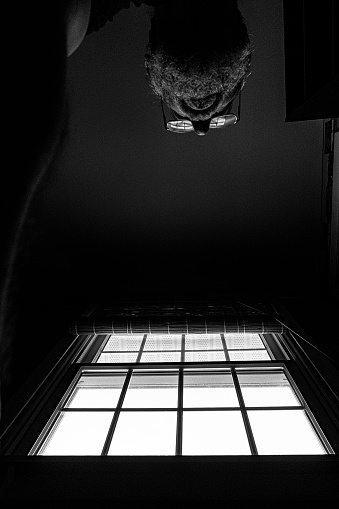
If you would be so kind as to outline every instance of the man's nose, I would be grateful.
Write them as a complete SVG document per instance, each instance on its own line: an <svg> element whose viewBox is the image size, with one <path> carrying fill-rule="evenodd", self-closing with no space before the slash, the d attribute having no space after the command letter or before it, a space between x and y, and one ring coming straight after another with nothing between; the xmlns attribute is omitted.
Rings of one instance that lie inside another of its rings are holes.
<svg viewBox="0 0 339 509"><path fill-rule="evenodd" d="M211 119L207 119L209 120L192 121L192 124L197 135L204 135L208 132Z"/></svg>

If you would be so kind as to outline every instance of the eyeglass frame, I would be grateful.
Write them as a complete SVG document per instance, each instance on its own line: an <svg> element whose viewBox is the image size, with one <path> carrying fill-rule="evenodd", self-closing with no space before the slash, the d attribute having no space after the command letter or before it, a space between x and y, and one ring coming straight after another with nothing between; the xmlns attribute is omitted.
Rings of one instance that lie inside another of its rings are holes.
<svg viewBox="0 0 339 509"><path fill-rule="evenodd" d="M214 118L222 117L226 117L228 115L234 115L236 118L236 120L233 125L237 124L240 120L241 104L241 88L238 95L238 105L237 116L233 113L228 113L224 115L216 115L213 117L211 117L211 121ZM162 113L164 124L165 130L167 131L176 132L176 131L169 129L167 126L170 121L169 122L167 121L163 105L163 100L161 96L160 95L160 100L162 109ZM194 130L193 123L192 125L193 129L189 130L177 131L178 134L183 134L187 133L194 132ZM223 126L222 127L218 127L215 129L222 129L230 126ZM187 118L177 119L179 120L187 120L191 122L191 120ZM175 111L174 114L175 116Z"/></svg>

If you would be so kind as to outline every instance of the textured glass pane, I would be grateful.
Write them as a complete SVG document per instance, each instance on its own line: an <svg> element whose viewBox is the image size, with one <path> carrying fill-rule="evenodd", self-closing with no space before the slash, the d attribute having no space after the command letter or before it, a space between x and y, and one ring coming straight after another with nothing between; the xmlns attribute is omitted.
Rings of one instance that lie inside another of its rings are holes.
<svg viewBox="0 0 339 509"><path fill-rule="evenodd" d="M74 392L70 401L66 405L66 407L73 408L115 408L119 398L121 390L117 389L101 388L103 389L77 388Z"/></svg>
<svg viewBox="0 0 339 509"><path fill-rule="evenodd" d="M178 392L178 374L160 372L156 374L133 374L123 404L123 408L163 408L165 407L172 408L177 406Z"/></svg>
<svg viewBox="0 0 339 509"><path fill-rule="evenodd" d="M224 335L226 343L228 349L249 349L264 348L264 345L258 333L228 333Z"/></svg>
<svg viewBox="0 0 339 509"><path fill-rule="evenodd" d="M181 352L173 352L167 351L165 352L145 352L143 353L141 358L141 362L180 362L181 358Z"/></svg>
<svg viewBox="0 0 339 509"><path fill-rule="evenodd" d="M232 407L239 406L237 395L233 383L232 377L230 373L214 373L212 374L184 374L183 406L187 408L190 407Z"/></svg>
<svg viewBox="0 0 339 509"><path fill-rule="evenodd" d="M300 404L283 370L278 370L274 372L262 372L243 374L241 372L237 371L243 397L246 406L255 406L259 407L272 406L299 406Z"/></svg>
<svg viewBox="0 0 339 509"><path fill-rule="evenodd" d="M244 455L251 454L242 417L240 411L184 411L183 416L183 455Z"/></svg>
<svg viewBox="0 0 339 509"><path fill-rule="evenodd" d="M186 334L185 337L185 350L205 350L222 349L223 347L220 334Z"/></svg>
<svg viewBox="0 0 339 509"><path fill-rule="evenodd" d="M144 348L144 351L153 350L180 350L181 348L182 335L148 335L146 341Z"/></svg>
<svg viewBox="0 0 339 509"><path fill-rule="evenodd" d="M143 335L132 335L118 336L112 335L109 339L104 348L104 351L135 351L139 350L141 343L143 339Z"/></svg>
<svg viewBox="0 0 339 509"><path fill-rule="evenodd" d="M185 362L198 362L219 361L225 361L225 356L224 351L186 351L185 354Z"/></svg>
<svg viewBox="0 0 339 509"><path fill-rule="evenodd" d="M117 363L132 362L136 362L138 352L130 352L128 353L102 353L99 357L97 361L97 363Z"/></svg>
<svg viewBox="0 0 339 509"><path fill-rule="evenodd" d="M259 454L283 455L294 454L326 454L324 447L310 423L304 411L300 410L254 410L248 412L250 422Z"/></svg>
<svg viewBox="0 0 339 509"><path fill-rule="evenodd" d="M177 413L175 411L159 412L143 412L123 412L121 411L108 454L112 455L175 455Z"/></svg>
<svg viewBox="0 0 339 509"><path fill-rule="evenodd" d="M125 373L124 375L100 376L81 376L80 380L66 403L65 407L70 408L114 408L118 401L125 378Z"/></svg>
<svg viewBox="0 0 339 509"><path fill-rule="evenodd" d="M61 413L38 455L100 455L104 444L109 427L113 417L113 412L87 412L69 412Z"/></svg>
<svg viewBox="0 0 339 509"><path fill-rule="evenodd" d="M242 350L238 351L234 350L230 350L229 352L229 356L231 361L245 361L250 360L254 361L265 360L270 360L270 357L266 350Z"/></svg>

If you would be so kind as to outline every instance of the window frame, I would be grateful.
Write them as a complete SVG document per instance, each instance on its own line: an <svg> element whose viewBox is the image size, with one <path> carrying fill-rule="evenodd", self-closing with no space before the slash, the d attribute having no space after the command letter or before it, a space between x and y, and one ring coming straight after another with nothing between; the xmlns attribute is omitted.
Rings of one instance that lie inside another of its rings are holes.
<svg viewBox="0 0 339 509"><path fill-rule="evenodd" d="M292 341L288 337L288 333L273 333L271 334L259 334L265 346L273 349L278 356L287 358L278 360L260 361L231 361L189 362L127 363L102 363L94 364L95 361L103 350L111 334L99 335L93 335L86 338L85 344L80 346L73 356L70 367L73 374L72 382L68 386L62 397L39 434L33 445L29 450L28 455L34 455L47 435L56 418L60 405L68 396L82 373L87 370L95 371L127 369L132 375L132 370L161 370L174 368L179 370L179 385L182 380L183 368L230 368L234 372L236 368L280 367L284 369L294 390L304 403L305 410L323 444L327 450L327 455L336 455L338 440L333 447L333 416L327 413L324 420L322 413L320 419L318 415L320 408L316 401L317 397L309 398L314 388L314 375L309 381L310 377L306 377L307 386L298 366L296 351ZM251 428L248 422L247 414L240 405L243 418L251 449L251 454L257 455L254 440L251 440ZM179 400L181 418L178 419L176 455L182 450L182 423L183 415L182 404ZM140 360L147 336L145 333L141 342L142 346L139 351L137 361ZM115 425L120 414L116 414ZM225 348L225 338L222 344ZM239 388L236 389L239 397ZM178 393L182 395L182 389ZM91 358L93 362L88 362Z"/></svg>

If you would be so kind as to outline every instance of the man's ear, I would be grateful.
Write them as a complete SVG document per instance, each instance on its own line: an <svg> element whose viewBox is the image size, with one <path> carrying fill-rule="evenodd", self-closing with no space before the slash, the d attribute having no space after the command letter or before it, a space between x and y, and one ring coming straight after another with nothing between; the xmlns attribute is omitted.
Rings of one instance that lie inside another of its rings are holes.
<svg viewBox="0 0 339 509"><path fill-rule="evenodd" d="M144 56L145 60L144 59L145 64L145 68L148 75L150 76L150 71L149 66L150 68L150 62L151 58L149 54L145 54Z"/></svg>

